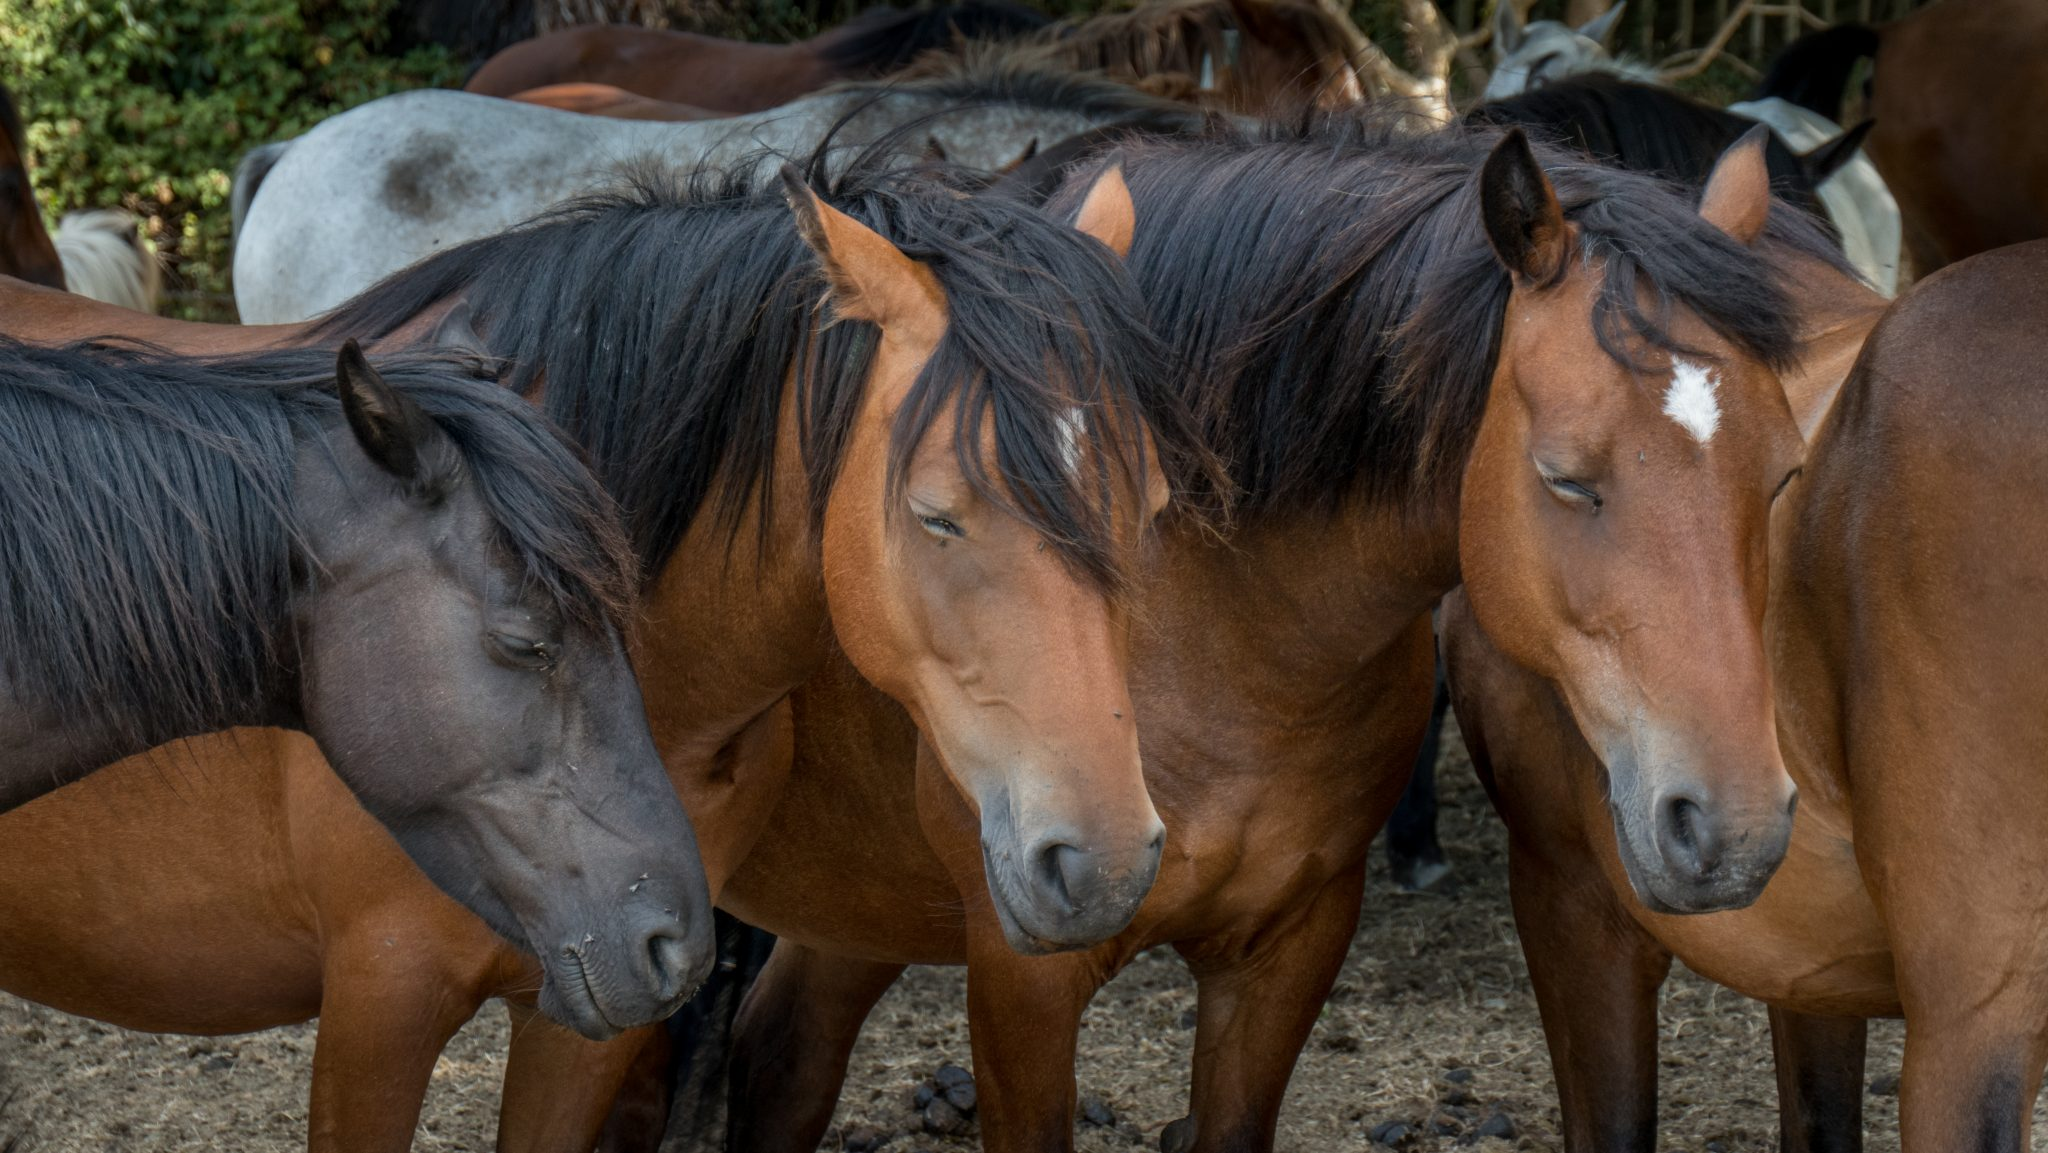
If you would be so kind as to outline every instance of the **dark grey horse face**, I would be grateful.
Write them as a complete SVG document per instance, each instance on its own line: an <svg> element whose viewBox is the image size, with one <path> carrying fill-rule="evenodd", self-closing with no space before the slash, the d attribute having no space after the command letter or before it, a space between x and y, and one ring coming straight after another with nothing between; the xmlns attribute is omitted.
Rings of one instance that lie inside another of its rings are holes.
<svg viewBox="0 0 2048 1153"><path fill-rule="evenodd" d="M666 1016L696 987L713 960L709 899L691 828L656 753L636 682L614 629L569 621L547 592L530 586L503 546L499 529L442 432L365 366L352 367L344 354L341 385L349 422L302 456L298 501L342 514L306 518L323 527L307 551L320 562L297 606L303 719L338 772L434 882L544 964L541 1008L588 1037L599 1038Z"/></svg>

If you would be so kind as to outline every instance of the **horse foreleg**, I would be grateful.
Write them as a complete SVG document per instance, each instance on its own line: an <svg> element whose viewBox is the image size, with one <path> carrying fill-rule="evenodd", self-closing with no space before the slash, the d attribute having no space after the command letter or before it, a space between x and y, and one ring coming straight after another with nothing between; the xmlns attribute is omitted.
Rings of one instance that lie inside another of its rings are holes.
<svg viewBox="0 0 2048 1153"><path fill-rule="evenodd" d="M728 1149L741 1153L776 1151L807 1153L817 1148L831 1122L852 1049L868 1013L905 967L827 954L781 938L741 1005L734 1031L730 1069Z"/></svg>
<svg viewBox="0 0 2048 1153"><path fill-rule="evenodd" d="M390 966L380 957L351 958L345 941L331 949L327 959L314 1060L308 1139L309 1153L405 1153L412 1148L414 1133L434 1067L445 1045L486 999L473 983L447 980L438 974Z"/></svg>
<svg viewBox="0 0 2048 1153"><path fill-rule="evenodd" d="M1863 1145L1862 1114L1867 1025L1863 1018L1819 1016L1772 1008L1770 1014L1779 1098L1782 1153L1860 1153Z"/></svg>
<svg viewBox="0 0 2048 1153"><path fill-rule="evenodd" d="M1273 1147L1278 1117L1292 1070L1341 968L1359 921L1366 866L1363 859L1331 880L1305 904L1250 932L1222 939L1177 944L1196 976L1199 991L1190 1114L1165 1127L1159 1144L1165 1153L1261 1153Z"/></svg>
<svg viewBox="0 0 2048 1153"><path fill-rule="evenodd" d="M968 1006L982 1143L986 1153L1065 1153L1073 1148L1077 1095L1075 1065L1080 1019L1090 999L1111 973L1091 952L1026 957L1012 952L1005 944L984 899L981 907L970 911Z"/></svg>
<svg viewBox="0 0 2048 1153"><path fill-rule="evenodd" d="M1415 760L1408 785L1386 825L1388 863L1396 886L1405 891L1420 892L1432 889L1452 871L1439 838L1439 814L1435 767L1439 756L1443 724L1450 701L1443 665L1439 660L1431 716L1422 747Z"/></svg>
<svg viewBox="0 0 2048 1153"><path fill-rule="evenodd" d="M596 1143L621 1083L657 1025L634 1029L606 1042L591 1041L540 1015L533 1006L507 1001L511 1013L512 1037L502 1094L497 1153L588 1153Z"/></svg>
<svg viewBox="0 0 2048 1153"><path fill-rule="evenodd" d="M2022 1153L2029 1148L2033 1105L2040 1087L2044 1057L2039 1031L2048 1014L2048 1006L1996 997L1955 1016L1918 1015L1908 1002L1906 1043L1900 1090L1900 1142L1903 1153Z"/></svg>
<svg viewBox="0 0 2048 1153"><path fill-rule="evenodd" d="M1565 1149L1570 1153L1652 1153L1656 1148L1658 991L1668 972L1671 956L1627 916L1589 854L1573 867L1556 867L1516 844L1510 855L1510 883L1513 911L1535 992L1559 1092Z"/></svg>

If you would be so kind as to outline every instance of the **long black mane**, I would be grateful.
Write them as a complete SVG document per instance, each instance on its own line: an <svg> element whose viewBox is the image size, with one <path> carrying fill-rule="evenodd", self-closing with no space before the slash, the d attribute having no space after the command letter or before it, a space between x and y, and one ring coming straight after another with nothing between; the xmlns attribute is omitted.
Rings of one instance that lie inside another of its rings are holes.
<svg viewBox="0 0 2048 1153"><path fill-rule="evenodd" d="M21 703L57 716L98 718L141 745L252 720L266 704L290 655L289 611L296 582L319 579L319 559L306 552L307 511L293 497L303 443L341 427L333 352L294 350L217 359L179 359L149 348L88 345L43 349L0 337L0 661ZM631 564L611 504L564 441L528 407L476 375L476 361L412 355L378 360L380 372L447 432L511 555L569 614L617 621L629 605Z"/></svg>
<svg viewBox="0 0 2048 1153"><path fill-rule="evenodd" d="M1420 137L1399 135L1393 122L1338 116L1295 131L1219 131L1209 139L1137 141L1119 153L1136 203L1138 227L1129 266L1150 300L1156 326L1189 364L1184 389L1210 444L1230 461L1241 513L1334 507L1351 497L1390 502L1454 495L1490 389L1511 279L1490 250L1481 222L1477 176L1500 131L1459 127ZM1605 268L1594 320L1602 346L1624 364L1642 364L1645 346L1679 350L1666 322L1674 309L1688 309L1739 349L1777 367L1794 358L1799 320L1776 265L1702 221L1689 197L1653 177L1603 166L1555 149L1537 153L1578 233L1579 256ZM1840 263L1826 235L1799 213L1772 213L1767 247ZM1092 174L1083 171L1054 200L1055 211L1074 202Z"/></svg>
<svg viewBox="0 0 2048 1153"><path fill-rule="evenodd" d="M642 173L616 191L572 202L519 229L443 252L375 286L323 322L331 332L386 333L440 301L466 299L491 353L514 363L513 387L540 391L546 411L584 445L621 506L647 574L657 573L716 491L719 522L736 534L751 495L761 494L759 531L766 533L786 379L797 372L796 413L812 510L821 515L864 392L876 335L870 324L827 322L822 278L780 194L755 190L749 163L726 172ZM887 172L889 147L877 147L826 188L813 159L811 183L829 203L867 224L931 270L948 296L948 329L902 407L892 434L891 476L900 478L911 451L952 403L958 429L974 430L992 416L996 460L985 461L978 435L957 435L960 467L973 484L1047 536L1076 569L1109 588L1123 581L1107 486L1062 464L1072 410L1081 408L1104 450L1103 469L1143 467L1106 430L1147 424L1168 479L1180 487L1208 466L1130 278L1096 242L1012 198L970 195L936 170Z"/></svg>
<svg viewBox="0 0 2048 1153"><path fill-rule="evenodd" d="M1026 36L1050 25L1052 19L1028 7L1005 0L961 0L955 3L912 9L878 6L864 11L817 38L820 56L843 76L881 76L901 69L926 52L953 49L963 42L982 40L1006 40Z"/></svg>
<svg viewBox="0 0 2048 1153"><path fill-rule="evenodd" d="M1698 101L1673 90L1605 74L1592 73L1563 78L1510 97L1480 105L1467 115L1469 123L1516 126L1604 161L1701 188L1722 152L1758 122ZM1766 140L1766 157L1774 193L1812 212L1820 212L1814 183L1795 155L1773 133Z"/></svg>

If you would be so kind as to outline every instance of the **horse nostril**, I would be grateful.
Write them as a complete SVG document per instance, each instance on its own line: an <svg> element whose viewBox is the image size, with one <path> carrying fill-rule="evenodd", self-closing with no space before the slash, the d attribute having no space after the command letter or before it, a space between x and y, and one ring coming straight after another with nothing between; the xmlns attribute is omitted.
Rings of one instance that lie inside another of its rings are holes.
<svg viewBox="0 0 2048 1153"><path fill-rule="evenodd" d="M1688 797L1682 795L1669 798L1660 805L1657 823L1660 849L1668 865L1677 871L1700 877L1712 873L1718 865L1721 851L1720 837L1713 821L1699 803Z"/></svg>
<svg viewBox="0 0 2048 1153"><path fill-rule="evenodd" d="M1087 854L1069 843L1053 843L1041 852L1038 871L1042 891L1060 911L1071 917L1080 911L1080 894L1085 893L1088 879Z"/></svg>
<svg viewBox="0 0 2048 1153"><path fill-rule="evenodd" d="M681 995L691 974L690 949L679 925L652 930L642 941L648 963L648 974L657 1000L667 1002Z"/></svg>

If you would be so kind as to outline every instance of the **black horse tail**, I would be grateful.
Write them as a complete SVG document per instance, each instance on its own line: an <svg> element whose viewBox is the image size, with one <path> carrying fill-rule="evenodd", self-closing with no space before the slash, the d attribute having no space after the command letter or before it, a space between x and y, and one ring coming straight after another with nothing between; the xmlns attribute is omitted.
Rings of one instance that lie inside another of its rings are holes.
<svg viewBox="0 0 2048 1153"><path fill-rule="evenodd" d="M247 213L264 179L293 142L288 139L262 145L245 154L237 164L232 180L230 204L231 218L231 240L238 240L243 228Z"/></svg>
<svg viewBox="0 0 2048 1153"><path fill-rule="evenodd" d="M1844 94L1857 61L1875 57L1880 41L1880 30L1863 24L1842 24L1801 36L1778 54L1752 99L1778 97L1842 123Z"/></svg>

